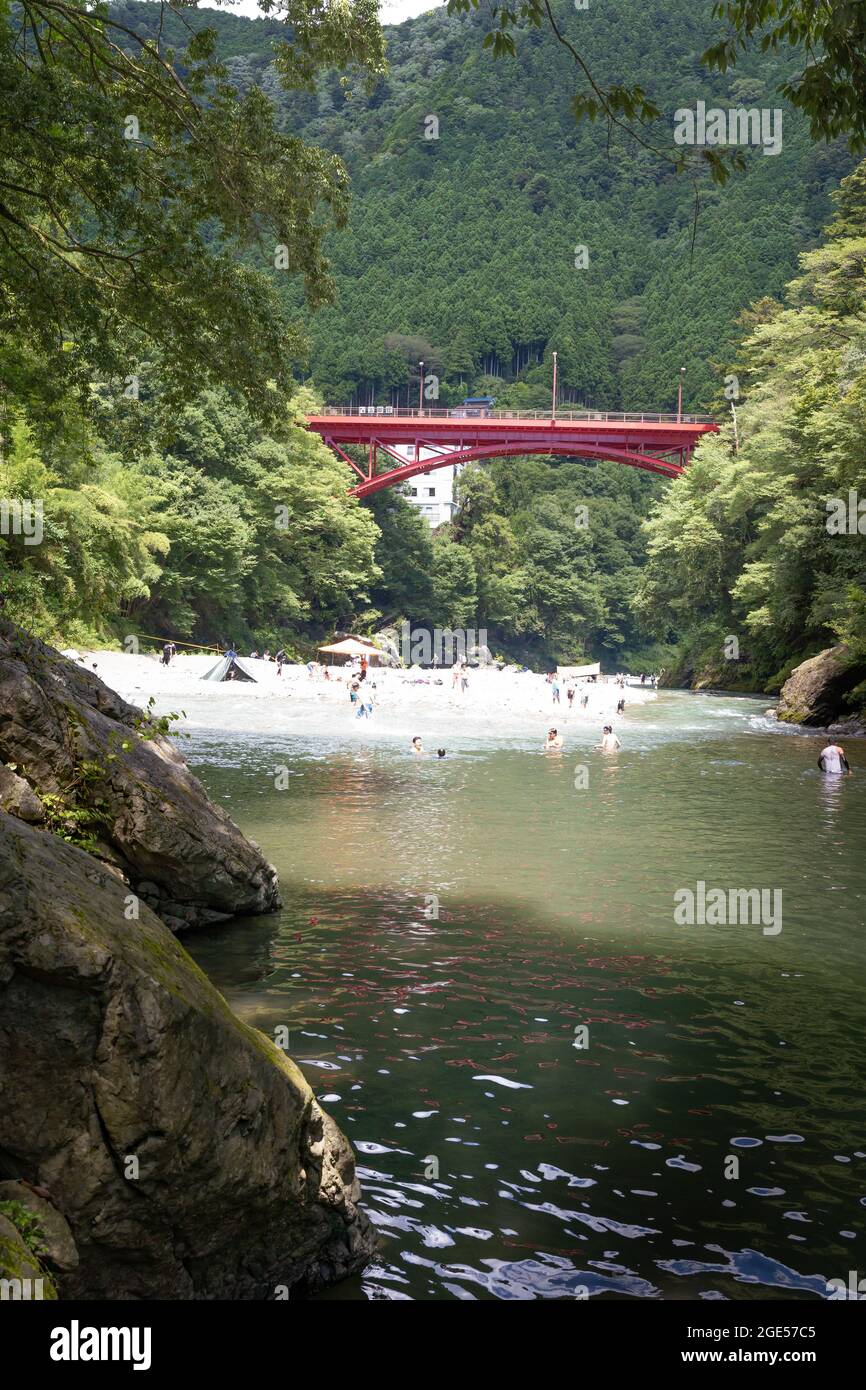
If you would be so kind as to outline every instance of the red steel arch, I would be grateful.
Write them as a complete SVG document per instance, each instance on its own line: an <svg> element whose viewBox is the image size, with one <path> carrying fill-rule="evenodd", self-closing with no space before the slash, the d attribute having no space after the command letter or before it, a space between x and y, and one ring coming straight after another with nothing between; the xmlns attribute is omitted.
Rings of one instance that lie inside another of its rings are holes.
<svg viewBox="0 0 866 1390"><path fill-rule="evenodd" d="M360 480L350 491L361 498L446 466L486 458L534 454L605 459L633 466L667 477L677 477L689 462L692 450L704 434L717 431L719 426L707 417L565 411L553 418L540 412L522 416L504 410L473 418L442 410L409 411L398 415L352 410L330 410L307 418L307 423L355 472ZM344 451L348 443L367 447L367 471L363 471ZM416 456L423 449L438 451L427 458L416 458L408 462L396 450L396 445L411 445ZM396 461L397 466L384 472L376 471L379 449Z"/></svg>

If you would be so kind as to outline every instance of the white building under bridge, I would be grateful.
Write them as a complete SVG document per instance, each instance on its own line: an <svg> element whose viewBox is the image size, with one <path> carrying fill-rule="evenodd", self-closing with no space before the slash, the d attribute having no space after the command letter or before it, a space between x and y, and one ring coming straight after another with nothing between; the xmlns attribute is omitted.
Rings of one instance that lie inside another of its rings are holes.
<svg viewBox="0 0 866 1390"><path fill-rule="evenodd" d="M419 474L403 484L400 490L403 496L424 518L433 530L451 520L458 509L455 493L455 481L464 464L451 465L442 466L428 473ZM398 445L393 448L407 463L415 461L416 454L414 445ZM419 458L422 462L425 457L440 456L448 450L444 448L428 449L420 446Z"/></svg>

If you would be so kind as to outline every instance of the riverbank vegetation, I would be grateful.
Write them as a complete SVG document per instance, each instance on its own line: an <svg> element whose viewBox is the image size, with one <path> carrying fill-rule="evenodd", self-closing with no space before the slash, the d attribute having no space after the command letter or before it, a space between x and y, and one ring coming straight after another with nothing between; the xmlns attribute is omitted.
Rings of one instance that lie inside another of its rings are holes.
<svg viewBox="0 0 866 1390"><path fill-rule="evenodd" d="M373 6L359 0L287 48L284 23L129 2L74 19L48 3L2 14L0 62L32 123L0 147L11 190L0 253L4 274L0 313L0 496L43 501L42 543L9 525L0 539L0 585L8 616L61 645L121 641L137 633L209 643L279 644L302 656L337 627L372 631L401 618L428 625L486 628L494 650L535 663L600 658L608 667L665 665L680 677L751 688L773 685L794 661L840 639L862 650L866 607L861 534L826 531L826 499L866 488L860 457L863 171L848 177L827 239L831 191L853 165L842 136L813 147L805 120L775 92L792 70L790 54L745 55L731 73L699 72L692 59L713 40L712 24L686 0L673 0L662 14L633 2L576 16L605 83L617 66L641 71L648 94L784 107L784 147L772 158L755 151L722 190L705 180L694 248L693 188L639 149L574 120L568 100L572 61L547 32L528 30L515 58L494 62L481 49L485 20L433 12L388 32L387 73ZM482 389L514 409L546 408L556 349L563 404L671 409L680 365L686 364L686 405L714 412L727 423L674 486L618 464L515 458L467 469L460 480L461 511L436 533L393 491L361 504L347 495L348 469L299 422L314 402L415 403L420 359L438 379L440 405ZM35 43L40 22L54 25L50 47Z"/></svg>
<svg viewBox="0 0 866 1390"><path fill-rule="evenodd" d="M729 384L738 394L722 434L702 442L692 467L666 491L647 524L648 556L636 597L636 614L659 635L676 629L681 643L680 672L683 679L716 676L718 684L777 689L793 664L836 642L847 643L855 659L866 665L866 362L866 322L862 313L866 287L866 165L862 165L842 184L824 244L802 257L801 272L787 287L781 302L765 297L741 316L745 334Z"/></svg>

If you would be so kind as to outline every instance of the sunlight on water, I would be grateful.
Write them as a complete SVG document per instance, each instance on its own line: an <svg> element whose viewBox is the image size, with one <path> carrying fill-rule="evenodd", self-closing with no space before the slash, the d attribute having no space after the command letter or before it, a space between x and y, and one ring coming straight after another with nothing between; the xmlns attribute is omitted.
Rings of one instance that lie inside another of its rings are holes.
<svg viewBox="0 0 866 1390"><path fill-rule="evenodd" d="M817 738L774 727L762 701L669 693L627 711L619 754L594 752L598 725L565 720L565 754L545 757L539 747L548 716L517 730L449 729L447 759L413 760L403 740L373 730L283 733L278 727L231 733L193 714L187 754L208 787L279 868L286 906L282 913L188 936L185 943L243 1017L266 1031L289 1026L291 1053L356 1149L367 1209L381 1236L380 1258L361 1277L330 1290L324 1298L436 1299L825 1297L826 1280L864 1266L863 1219L866 1214L866 1114L862 1094L866 800L866 746L851 742L856 777L830 783L816 772ZM674 893L708 886L781 891L782 931L766 935L760 921L724 926L675 924ZM287 790L273 786L276 765L289 768Z"/></svg>

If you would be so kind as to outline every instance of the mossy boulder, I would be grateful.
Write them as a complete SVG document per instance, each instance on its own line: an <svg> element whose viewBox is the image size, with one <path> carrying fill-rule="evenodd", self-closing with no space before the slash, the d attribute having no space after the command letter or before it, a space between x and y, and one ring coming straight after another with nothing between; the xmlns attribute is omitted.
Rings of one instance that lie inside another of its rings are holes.
<svg viewBox="0 0 866 1390"><path fill-rule="evenodd" d="M214 804L170 740L147 729L144 713L122 699L90 671L0 619L0 763L15 764L12 790L23 806L22 778L33 793L29 810L40 809L38 799L59 798L72 809L98 808L103 819L90 825L102 853L135 886L143 880L150 884L149 902L175 930L222 920L234 914L266 913L280 906L276 872L221 808ZM25 820L38 818L8 806Z"/></svg>
<svg viewBox="0 0 866 1390"><path fill-rule="evenodd" d="M57 1300L57 1292L55 1284L36 1256L31 1252L15 1225L0 1211L0 1301L17 1300Z"/></svg>
<svg viewBox="0 0 866 1390"><path fill-rule="evenodd" d="M143 903L138 918L128 918L128 890L111 869L80 850L0 812L0 1162L4 1175L44 1189L71 1229L79 1264L57 1274L61 1296L92 1298L270 1298L292 1289L316 1290L362 1267L374 1249L371 1227L357 1205L360 1191L348 1142L318 1104L298 1068L266 1036L241 1022L168 929Z"/></svg>
<svg viewBox="0 0 866 1390"><path fill-rule="evenodd" d="M7 1210L12 1203L12 1209L24 1209L38 1226L43 1259L53 1268L59 1270L72 1270L78 1265L78 1255L69 1225L61 1214L50 1201L34 1192L27 1184L19 1181L0 1181L0 1211Z"/></svg>
<svg viewBox="0 0 866 1390"><path fill-rule="evenodd" d="M820 652L797 666L782 687L777 714L779 719L785 722L816 727L827 727L849 714L848 698L866 675L860 663L854 661L847 646L840 644Z"/></svg>

